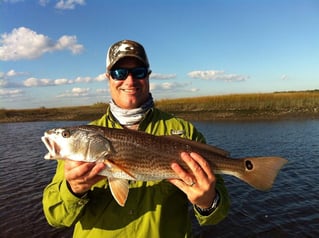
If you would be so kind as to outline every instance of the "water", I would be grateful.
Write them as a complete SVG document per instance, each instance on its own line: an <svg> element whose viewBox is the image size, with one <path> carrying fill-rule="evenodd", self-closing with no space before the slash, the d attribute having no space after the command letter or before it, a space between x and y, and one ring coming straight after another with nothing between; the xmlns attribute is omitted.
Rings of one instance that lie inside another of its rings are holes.
<svg viewBox="0 0 319 238"><path fill-rule="evenodd" d="M203 237L319 237L319 133L319 120L303 120L301 121L249 122L195 122L196 126L205 136L208 144L213 144L229 151L233 157L261 155L273 155L285 157L290 161L281 171L271 191L267 192L258 191L230 176L224 176L232 202L231 210L227 218L216 226L194 227L195 232ZM0 222L0 237L71 237L73 230L69 228L59 229L51 228L46 222L43 214L41 201L43 189L50 181L55 171L55 162L42 159L46 150L40 139L46 129L62 126L85 124L87 122L33 122L29 123L12 123L0 124Z"/></svg>
<svg viewBox="0 0 319 238"><path fill-rule="evenodd" d="M231 177L224 177L232 200L231 212L227 218L217 226L204 229L204 237L229 237L319 237L319 180L318 176L319 166L319 120L311 120L307 121L290 121L235 123L197 123L198 128L205 133L208 143L227 149L234 157L261 155L274 155L287 158L289 162L279 174L272 190L266 193L257 191Z"/></svg>

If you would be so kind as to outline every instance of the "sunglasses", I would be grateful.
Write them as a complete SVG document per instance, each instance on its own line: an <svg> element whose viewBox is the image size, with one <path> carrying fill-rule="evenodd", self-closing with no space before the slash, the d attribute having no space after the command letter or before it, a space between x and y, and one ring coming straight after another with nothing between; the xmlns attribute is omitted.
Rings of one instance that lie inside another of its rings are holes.
<svg viewBox="0 0 319 238"><path fill-rule="evenodd" d="M130 74L131 74L134 79L141 79L145 78L148 74L149 72L148 68L144 67L135 67L137 68L128 69L124 68L120 68L112 70L110 70L110 74L113 79L116 80L125 80L130 72Z"/></svg>

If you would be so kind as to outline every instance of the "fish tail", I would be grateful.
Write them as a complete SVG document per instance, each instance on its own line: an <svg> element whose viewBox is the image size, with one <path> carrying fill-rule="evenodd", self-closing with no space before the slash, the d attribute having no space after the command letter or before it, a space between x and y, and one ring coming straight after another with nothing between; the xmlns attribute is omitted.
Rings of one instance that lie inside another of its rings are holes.
<svg viewBox="0 0 319 238"><path fill-rule="evenodd" d="M240 174L238 177L253 187L259 190L265 191L271 189L272 186L276 177L283 165L289 161L285 159L278 157L258 157L254 158L246 158L242 159L244 163L245 167L245 172Z"/></svg>

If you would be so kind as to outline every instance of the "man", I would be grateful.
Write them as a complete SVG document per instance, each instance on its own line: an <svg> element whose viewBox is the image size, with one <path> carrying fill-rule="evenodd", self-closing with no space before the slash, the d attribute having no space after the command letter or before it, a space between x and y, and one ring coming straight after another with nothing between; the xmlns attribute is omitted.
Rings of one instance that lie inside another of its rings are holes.
<svg viewBox="0 0 319 238"><path fill-rule="evenodd" d="M185 152L180 155L193 173L188 173L175 163L171 166L180 179L171 179L167 181L131 181L129 195L124 207L119 206L112 196L106 178L97 174L106 166L102 163L89 163L70 161L58 161L56 173L52 181L44 190L43 201L44 213L50 225L58 227L74 225L74 237L167 237L192 237L191 219L188 214L189 201L193 206L196 217L201 225L215 224L222 220L227 214L230 204L227 191L220 176L214 175L204 158L198 154ZM109 48L107 55L107 74L112 99L105 115L90 124L113 128L125 128L144 131L154 135L166 135L177 134L182 137L201 142L205 142L204 136L190 123L163 112L154 107L152 96L149 90L149 77L151 73L149 62L143 46L136 42L128 40L124 40L116 43Z"/></svg>

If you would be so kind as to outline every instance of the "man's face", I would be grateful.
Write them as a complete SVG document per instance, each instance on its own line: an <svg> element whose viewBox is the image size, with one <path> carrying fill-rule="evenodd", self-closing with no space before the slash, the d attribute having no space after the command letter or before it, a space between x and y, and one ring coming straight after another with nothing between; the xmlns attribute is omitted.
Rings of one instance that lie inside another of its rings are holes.
<svg viewBox="0 0 319 238"><path fill-rule="evenodd" d="M111 96L116 105L124 109L132 109L136 108L140 106L146 102L149 96L149 73L145 78L141 79L134 79L130 73L128 75L126 79L122 80L114 80L107 72L106 76L109 80L110 90ZM138 67L144 67L138 59L130 57L126 57L118 61L113 68L114 69L120 68L131 69Z"/></svg>

